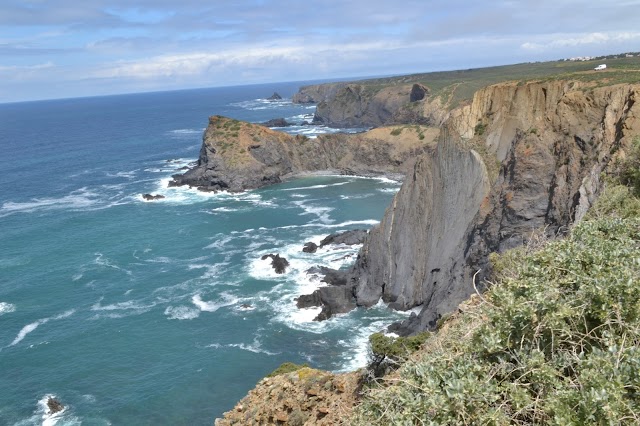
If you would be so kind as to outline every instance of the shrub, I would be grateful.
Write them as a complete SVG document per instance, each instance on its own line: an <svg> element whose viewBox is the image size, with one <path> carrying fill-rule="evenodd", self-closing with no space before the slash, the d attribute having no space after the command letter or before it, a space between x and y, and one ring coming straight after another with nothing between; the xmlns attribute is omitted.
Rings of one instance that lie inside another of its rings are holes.
<svg viewBox="0 0 640 426"><path fill-rule="evenodd" d="M640 423L640 218L611 215L586 220L575 226L567 238L550 242L538 251L520 250L500 256L491 256L497 273L489 291L480 298L481 302L448 321L446 331L437 333L425 343L427 349L418 361L405 363L389 386L370 390L356 413L355 422L359 424L491 424L495 425L522 424L603 425Z"/></svg>
<svg viewBox="0 0 640 426"><path fill-rule="evenodd" d="M622 164L620 176L620 179L622 183L630 187L636 197L640 197L640 136L638 136L633 139L629 153L626 159Z"/></svg>
<svg viewBox="0 0 640 426"><path fill-rule="evenodd" d="M483 123L479 123L475 126L474 130L474 134L480 136L484 134L486 129L486 125Z"/></svg>
<svg viewBox="0 0 640 426"><path fill-rule="evenodd" d="M389 133L393 136L397 136L400 135L403 129L401 128L395 128Z"/></svg>
<svg viewBox="0 0 640 426"><path fill-rule="evenodd" d="M306 363L302 364L297 364L290 362L286 362L282 364L272 372L265 377L272 377L283 374L290 373L301 369L310 367Z"/></svg>
<svg viewBox="0 0 640 426"><path fill-rule="evenodd" d="M369 338L369 364L368 369L374 377L380 377L386 373L389 369L392 369L408 358L410 354L418 350L430 334L429 332L424 332L413 336L403 337L394 337L388 336L382 333L374 333Z"/></svg>

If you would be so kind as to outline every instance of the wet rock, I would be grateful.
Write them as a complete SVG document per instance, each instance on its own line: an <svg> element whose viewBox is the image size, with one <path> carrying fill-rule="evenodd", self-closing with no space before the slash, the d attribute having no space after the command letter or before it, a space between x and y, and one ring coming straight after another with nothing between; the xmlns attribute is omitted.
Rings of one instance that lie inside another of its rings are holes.
<svg viewBox="0 0 640 426"><path fill-rule="evenodd" d="M278 100L282 100L282 96L280 95L276 92L274 92L271 96L266 99L272 101Z"/></svg>
<svg viewBox="0 0 640 426"><path fill-rule="evenodd" d="M147 200L148 201L152 201L162 199L166 198L165 197L164 195L158 194L155 195L147 193L142 195L143 199Z"/></svg>
<svg viewBox="0 0 640 426"><path fill-rule="evenodd" d="M350 230L342 232L330 234L321 241L319 247L321 248L327 245L332 244L342 244L349 245L362 244L368 232L367 230L359 229L354 230Z"/></svg>
<svg viewBox="0 0 640 426"><path fill-rule="evenodd" d="M281 274L285 273L286 269L289 265L289 263L286 258L282 257L278 254L268 254L261 257L262 260L267 260L265 259L271 258L272 262L271 264L277 274Z"/></svg>
<svg viewBox="0 0 640 426"><path fill-rule="evenodd" d="M305 243L303 248L302 251L306 253L314 253L316 252L318 247L317 244L316 244L312 242L308 242L306 243Z"/></svg>
<svg viewBox="0 0 640 426"><path fill-rule="evenodd" d="M47 401L47 405L50 414L54 414L63 410L64 410L64 405L61 403L56 399L52 397L49 397Z"/></svg>

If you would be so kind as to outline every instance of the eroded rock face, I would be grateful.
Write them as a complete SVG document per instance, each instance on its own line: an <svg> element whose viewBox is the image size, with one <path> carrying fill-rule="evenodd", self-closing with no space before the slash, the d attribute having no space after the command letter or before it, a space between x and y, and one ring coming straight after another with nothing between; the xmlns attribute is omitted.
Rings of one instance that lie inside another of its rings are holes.
<svg viewBox="0 0 640 426"><path fill-rule="evenodd" d="M354 300L358 306L371 306L381 298L395 308L405 310L422 304L422 313L395 327L396 332L407 334L434 327L439 317L453 310L474 291L473 276L481 291L483 279L490 271L488 253L509 249L525 243L533 230L543 229L552 237L561 233L582 217L597 195L600 174L633 136L640 134L640 109L635 102L640 85L621 85L589 89L574 82L555 81L544 83L508 83L491 86L478 92L472 104L454 111L446 125L435 153L421 155L379 224L370 231L354 267L339 286L353 290L344 294L344 304ZM481 147L483 158L469 146ZM339 301L332 299L327 304L339 305ZM491 184L488 169L494 170Z"/></svg>
<svg viewBox="0 0 640 426"><path fill-rule="evenodd" d="M410 102L415 102L423 100L429 93L429 89L425 86L417 83L412 86L410 94Z"/></svg>
<svg viewBox="0 0 640 426"><path fill-rule="evenodd" d="M464 148L450 136L443 135L435 154L421 157L387 210L379 226L372 228L355 267L357 284L355 293L358 305L371 306L381 298L395 308L405 310L421 304L437 304L446 303L454 306L469 296L469 290L452 282L451 275L461 275L461 280L468 275L467 271L459 270L460 259L464 258L465 237L469 230L484 198L489 194L490 185L486 168L480 156L475 152Z"/></svg>
<svg viewBox="0 0 640 426"><path fill-rule="evenodd" d="M281 182L286 177L296 173L324 170L345 174L355 174L367 176L382 175L402 176L418 154L433 148L438 129L420 126L403 131L399 136L392 135L390 129L381 128L358 134L349 135L345 134L320 135L316 140L275 131L262 126L238 121L219 116L214 116L209 119L197 165L183 174L174 175L170 186L190 185L204 191L225 191L236 192Z"/></svg>
<svg viewBox="0 0 640 426"><path fill-rule="evenodd" d="M484 162L499 162L497 175L475 218L462 236L462 251L452 258L453 268L442 267L428 251L415 252L410 262L415 270L432 269L422 286L424 307L419 315L412 318L395 331L409 333L433 327L440 315L455 309L462 295L469 295L473 290L472 274L479 272L475 280L479 285L490 270L488 254L494 251L503 251L526 243L533 230L544 230L551 237L561 234L582 217L595 198L600 187L599 176L623 146L628 144L632 136L640 133L640 110L635 102L639 86L623 85L589 89L577 83L557 81L548 83L506 84L491 86L476 93L472 104L454 112L450 124L456 133L485 146L487 152ZM359 285L369 285L368 277L375 273L386 274L388 281L378 282L365 295L375 297L375 288L381 288L382 297L404 281L391 276L392 265L403 257L392 257L390 261L375 260L364 257L365 282ZM389 244L401 240L403 233L420 223L420 219L397 222L396 230L389 233ZM382 244L373 240L363 248L363 253L382 251ZM393 212L388 211L378 231L372 231L372 235L385 231ZM411 179L404 183L419 195L425 193ZM402 202L403 188L394 201L395 206ZM430 280L434 281L435 292L429 297ZM483 135L476 134L479 123L484 127ZM390 297L395 306L403 307ZM451 217L457 217L457 212L451 212Z"/></svg>
<svg viewBox="0 0 640 426"><path fill-rule="evenodd" d="M215 420L215 426L244 425L271 425L280 424L287 425L328 426L343 424L349 417L356 402L359 377L357 373L334 374L305 367L297 371L263 379L231 410L225 413L223 418Z"/></svg>

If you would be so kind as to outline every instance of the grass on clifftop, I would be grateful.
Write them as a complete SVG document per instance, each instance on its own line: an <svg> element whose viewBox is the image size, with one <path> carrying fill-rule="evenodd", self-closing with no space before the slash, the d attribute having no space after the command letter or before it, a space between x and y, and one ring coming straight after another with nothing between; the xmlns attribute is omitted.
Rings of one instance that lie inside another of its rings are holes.
<svg viewBox="0 0 640 426"><path fill-rule="evenodd" d="M464 102L472 99L475 92L484 87L494 84L509 81L526 81L544 79L565 79L580 80L586 82L594 82L598 85L610 85L620 83L637 83L640 79L640 57L620 57L583 61L554 61L516 64L473 69L424 73L402 76L363 80L357 82L363 85L366 92L372 95L384 88L392 85L420 83L430 88L432 96L440 96L450 108L454 108ZM592 69L602 63L606 63L608 67L607 71L597 72Z"/></svg>
<svg viewBox="0 0 640 426"><path fill-rule="evenodd" d="M476 425L539 424L580 425L640 424L640 202L626 186L610 184L586 219L575 227L567 238L550 242L539 248L523 247L492 258L496 275L490 291L461 306L462 311L447 321L440 331L427 340L419 360L407 362L400 370L369 391L355 413L354 423L365 425Z"/></svg>

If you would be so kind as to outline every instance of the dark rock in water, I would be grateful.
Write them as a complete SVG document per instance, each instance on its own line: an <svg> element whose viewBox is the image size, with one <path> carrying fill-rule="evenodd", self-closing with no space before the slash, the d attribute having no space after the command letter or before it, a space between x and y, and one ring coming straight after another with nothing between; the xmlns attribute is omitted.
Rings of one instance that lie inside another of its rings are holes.
<svg viewBox="0 0 640 426"><path fill-rule="evenodd" d="M178 169L176 170L189 170L190 167L188 166L184 166Z"/></svg>
<svg viewBox="0 0 640 426"><path fill-rule="evenodd" d="M49 414L54 414L63 410L64 410L64 405L62 404L56 399L52 397L49 397L47 401L47 406L49 410Z"/></svg>
<svg viewBox="0 0 640 426"><path fill-rule="evenodd" d="M253 309L253 306L250 304L244 303L240 305L240 308L245 309Z"/></svg>
<svg viewBox="0 0 640 426"><path fill-rule="evenodd" d="M297 308L323 307L321 311L313 321L321 321L326 320L336 314L348 312L355 308L355 300L352 293L352 288L347 286L337 287L322 287L318 289L311 294L299 296L296 300Z"/></svg>
<svg viewBox="0 0 640 426"><path fill-rule="evenodd" d="M426 87L420 84L416 83L412 87L410 94L410 102L414 102L418 101L423 100L428 93L429 93L429 89Z"/></svg>
<svg viewBox="0 0 640 426"><path fill-rule="evenodd" d="M368 232L367 230L357 229L359 230L351 230L343 232L331 234L323 239L320 243L320 248L326 245L331 244L345 244L347 245L362 244Z"/></svg>
<svg viewBox="0 0 640 426"><path fill-rule="evenodd" d="M271 101L276 100L282 100L281 94L280 96L277 92L275 92L268 98L267 99Z"/></svg>
<svg viewBox="0 0 640 426"><path fill-rule="evenodd" d="M303 126L307 126L311 124L307 121L305 120L301 122L300 125Z"/></svg>
<svg viewBox="0 0 640 426"><path fill-rule="evenodd" d="M262 123L261 124L262 126L269 127L283 127L292 126L293 124L288 122L283 118L275 118Z"/></svg>
<svg viewBox="0 0 640 426"><path fill-rule="evenodd" d="M303 248L302 251L306 253L314 253L316 252L318 247L317 244L316 244L312 242L308 242L306 243L305 243Z"/></svg>
<svg viewBox="0 0 640 426"><path fill-rule="evenodd" d="M280 257L279 254L268 254L261 257L262 260L266 260L267 258L271 258L272 262L271 264L277 274L282 274L286 271L286 267L288 267L289 263L286 258Z"/></svg>
<svg viewBox="0 0 640 426"><path fill-rule="evenodd" d="M166 198L165 197L165 196L158 194L154 195L146 193L148 194L142 194L143 199L147 200L148 201L152 201L162 199Z"/></svg>

